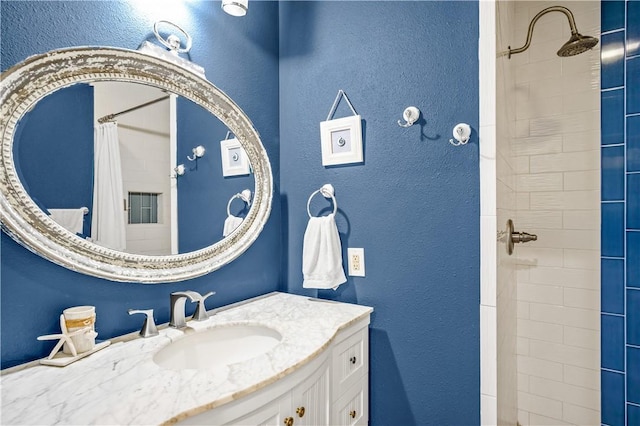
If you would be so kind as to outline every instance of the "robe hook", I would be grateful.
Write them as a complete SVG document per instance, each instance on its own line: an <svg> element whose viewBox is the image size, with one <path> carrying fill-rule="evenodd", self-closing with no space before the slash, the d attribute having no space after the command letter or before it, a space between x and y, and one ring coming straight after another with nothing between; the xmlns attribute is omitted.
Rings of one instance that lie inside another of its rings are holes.
<svg viewBox="0 0 640 426"><path fill-rule="evenodd" d="M405 121L404 125L399 119L398 122L398 126L406 128L412 126L420 117L420 110L414 106L410 106L405 109L403 113L403 117Z"/></svg>
<svg viewBox="0 0 640 426"><path fill-rule="evenodd" d="M453 135L454 139L449 139L449 142L454 146L466 145L469 142L471 134L471 129L469 125L465 123L459 123L454 127L453 131Z"/></svg>

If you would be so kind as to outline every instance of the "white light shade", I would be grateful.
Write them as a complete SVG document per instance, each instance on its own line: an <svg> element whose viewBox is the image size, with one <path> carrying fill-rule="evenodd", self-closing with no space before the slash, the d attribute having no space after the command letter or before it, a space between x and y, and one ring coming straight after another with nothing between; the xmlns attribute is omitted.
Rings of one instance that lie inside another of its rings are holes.
<svg viewBox="0 0 640 426"><path fill-rule="evenodd" d="M242 16L246 15L248 8L248 0L222 0L221 6L224 11L229 14L233 16Z"/></svg>

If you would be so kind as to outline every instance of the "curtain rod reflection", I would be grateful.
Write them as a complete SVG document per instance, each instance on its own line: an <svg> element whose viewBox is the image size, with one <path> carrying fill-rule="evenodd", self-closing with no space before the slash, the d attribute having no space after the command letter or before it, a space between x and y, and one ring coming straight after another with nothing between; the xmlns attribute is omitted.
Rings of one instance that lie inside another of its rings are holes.
<svg viewBox="0 0 640 426"><path fill-rule="evenodd" d="M111 121L116 117L120 115L124 114L143 108L170 98L170 95L168 95L145 103L128 109L117 113L111 114L106 115L98 119L98 123L102 124L106 122Z"/></svg>

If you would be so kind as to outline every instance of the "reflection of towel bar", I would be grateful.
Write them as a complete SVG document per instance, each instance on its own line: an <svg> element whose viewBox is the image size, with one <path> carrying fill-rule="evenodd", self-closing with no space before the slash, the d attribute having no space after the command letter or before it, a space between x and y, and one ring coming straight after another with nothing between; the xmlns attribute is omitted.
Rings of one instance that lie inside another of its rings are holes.
<svg viewBox="0 0 640 426"><path fill-rule="evenodd" d="M230 209L232 201L237 198L242 200L247 204L247 208L251 206L251 192L249 189L245 189L240 193L238 193L232 196L228 202L227 207L227 215L231 217Z"/></svg>
<svg viewBox="0 0 640 426"><path fill-rule="evenodd" d="M80 207L79 210L81 210L83 214L83 215L87 215L89 213L89 209L90 208L82 206L84 207ZM75 210L73 209L60 209L63 210ZM49 210L51 210L50 208Z"/></svg>

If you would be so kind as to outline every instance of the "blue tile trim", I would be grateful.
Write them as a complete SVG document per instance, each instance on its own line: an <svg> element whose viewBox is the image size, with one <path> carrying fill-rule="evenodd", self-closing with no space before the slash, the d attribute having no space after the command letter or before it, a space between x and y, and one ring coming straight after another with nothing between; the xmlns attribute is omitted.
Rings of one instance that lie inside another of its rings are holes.
<svg viewBox="0 0 640 426"><path fill-rule="evenodd" d="M606 91L601 92L601 145L608 145L624 143L624 88Z"/></svg>
<svg viewBox="0 0 640 426"><path fill-rule="evenodd" d="M629 57L640 54L640 2L634 1L629 1L627 4L627 16L626 35L627 57ZM616 8L616 13L610 16L616 16L616 22L611 24L618 24L619 14ZM611 5L607 5L607 7L614 7ZM624 10L623 15L624 17Z"/></svg>
<svg viewBox="0 0 640 426"><path fill-rule="evenodd" d="M627 229L640 229L640 174L627 174L627 191L626 198L627 220L626 225Z"/></svg>
<svg viewBox="0 0 640 426"><path fill-rule="evenodd" d="M601 8L601 26L602 32L625 28L624 27L625 21L625 5L624 1L616 0L618 1L603 1Z"/></svg>
<svg viewBox="0 0 640 426"><path fill-rule="evenodd" d="M627 424L630 425L640 425L640 405L638 405L627 403Z"/></svg>
<svg viewBox="0 0 640 426"><path fill-rule="evenodd" d="M602 205L601 311L602 315L602 424L640 425L640 1L603 1L601 3L601 83ZM619 338L622 334L624 341L623 347L624 357L620 356ZM624 137L619 136L621 118L623 122ZM615 370L605 368L610 364L615 366ZM624 107L620 108L620 94ZM622 227L623 241L619 241ZM621 332L620 321L623 325Z"/></svg>
<svg viewBox="0 0 640 426"><path fill-rule="evenodd" d="M626 235L627 241L626 245L627 247L627 253L628 259L632 259L636 260L628 262L626 266L627 271L626 282L627 287L640 288L640 262L637 261L640 257L640 232L634 231L627 231Z"/></svg>
<svg viewBox="0 0 640 426"><path fill-rule="evenodd" d="M640 82L640 58L639 56L634 58L629 58L626 62L626 83L625 90L627 91L626 96L627 103L626 108L626 113L629 114L640 113Z"/></svg>
<svg viewBox="0 0 640 426"><path fill-rule="evenodd" d="M640 404L640 349L636 348L627 347L627 367L626 371L627 379L627 401L637 404Z"/></svg>
<svg viewBox="0 0 640 426"><path fill-rule="evenodd" d="M619 201L624 199L624 195L625 150L623 145L613 146L614 147L606 146L602 147L601 152L601 196L603 201Z"/></svg>
<svg viewBox="0 0 640 426"><path fill-rule="evenodd" d="M624 259L619 259L603 258L601 261L601 307L602 313L624 315L624 290L625 286L624 279Z"/></svg>
<svg viewBox="0 0 640 426"><path fill-rule="evenodd" d="M605 89L624 85L624 46L625 36L624 32L616 32L607 34L601 36L601 88Z"/></svg>
<svg viewBox="0 0 640 426"><path fill-rule="evenodd" d="M624 202L617 203L602 203L601 208L601 255L609 257L624 257Z"/></svg>
<svg viewBox="0 0 640 426"><path fill-rule="evenodd" d="M601 386L602 390L601 397L602 412L601 417L602 422L612 426L624 426L625 420L625 390L624 386L625 378L624 374L602 371L601 374Z"/></svg>
<svg viewBox="0 0 640 426"><path fill-rule="evenodd" d="M640 114L638 115L627 116L626 121L626 135L627 157L627 171L640 171Z"/></svg>
<svg viewBox="0 0 640 426"><path fill-rule="evenodd" d="M601 336L602 340L601 357L601 361L602 367L610 370L625 371L625 366L624 353L625 349L624 334L624 326L625 318L621 316L614 316L603 314L601 316Z"/></svg>
<svg viewBox="0 0 640 426"><path fill-rule="evenodd" d="M636 347L640 350L640 289L636 289L628 288L626 295L626 320L627 324L626 341L628 345Z"/></svg>

